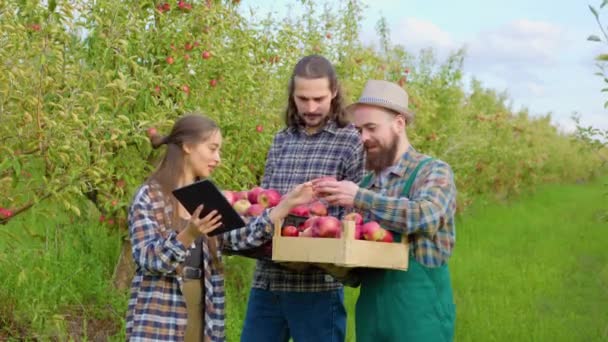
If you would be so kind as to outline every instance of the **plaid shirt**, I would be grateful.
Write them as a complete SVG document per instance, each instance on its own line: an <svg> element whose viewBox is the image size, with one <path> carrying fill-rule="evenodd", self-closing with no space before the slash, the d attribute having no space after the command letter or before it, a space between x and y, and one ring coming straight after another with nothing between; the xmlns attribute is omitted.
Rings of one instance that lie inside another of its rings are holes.
<svg viewBox="0 0 608 342"><path fill-rule="evenodd" d="M129 231L136 270L132 283L126 322L126 336L128 341L183 341L187 319L186 305L181 291L182 281L179 270L183 266L188 252L186 247L176 239L178 232L185 226L186 220L182 225L170 223L173 213L172 207L165 202L158 183L148 183L139 188L129 209ZM205 236L202 240L203 252L205 319L204 333L213 342L225 341L225 307L224 274L214 266ZM268 219L267 214L249 223L246 227L229 232L218 238L219 244L226 244L236 248L247 248L256 247L271 239L272 232L264 227ZM218 258L221 262L221 248L218 248Z"/></svg>
<svg viewBox="0 0 608 342"><path fill-rule="evenodd" d="M262 187L275 189L282 194L289 192L294 186L321 176L333 176L340 180L344 179L359 182L362 178L364 170L364 152L360 137L354 126L350 125L344 128L338 128L335 123L330 121L323 129L314 134L307 134L303 128L297 129L292 127L284 129L275 135L273 142L268 153ZM277 291L315 292L339 289L342 285L329 275L315 267L299 272L288 269L268 260L257 260L252 287ZM343 217L344 209L337 207L328 207L328 214L337 217ZM271 225L266 212L264 216L259 218L258 224L262 224L266 220L265 224Z"/></svg>
<svg viewBox="0 0 608 342"><path fill-rule="evenodd" d="M366 213L365 220L375 220L383 227L392 231L409 236L411 252L420 263L429 267L437 267L445 264L452 253L455 242L455 222L454 217L456 206L456 191L453 173L449 165L439 160L432 160L421 168L411 189L410 194L406 197L401 194L407 180L419 162L429 156L418 153L411 146L397 164L387 173L385 182L380 175L373 175L368 187L359 189L354 200L354 207Z"/></svg>

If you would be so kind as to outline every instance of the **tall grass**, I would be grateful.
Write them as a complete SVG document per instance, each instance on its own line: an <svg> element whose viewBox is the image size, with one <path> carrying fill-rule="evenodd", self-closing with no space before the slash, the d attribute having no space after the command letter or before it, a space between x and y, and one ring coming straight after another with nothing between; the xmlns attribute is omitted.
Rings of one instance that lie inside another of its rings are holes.
<svg viewBox="0 0 608 342"><path fill-rule="evenodd" d="M25 339L46 340L54 339L67 340L69 335L96 340L107 340L109 334L122 330L126 300L125 294L114 291L111 286L111 276L120 248L120 236L90 219L70 219L61 213L51 219L40 215L25 215L17 218L5 226L0 227L0 322L0 340L12 338L19 340ZM45 207L51 210L55 205L51 203Z"/></svg>

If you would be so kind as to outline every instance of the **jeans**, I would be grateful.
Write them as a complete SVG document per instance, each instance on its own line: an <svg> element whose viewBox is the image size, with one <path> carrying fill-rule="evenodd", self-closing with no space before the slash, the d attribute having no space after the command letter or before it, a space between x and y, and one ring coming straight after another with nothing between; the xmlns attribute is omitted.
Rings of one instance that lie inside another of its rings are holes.
<svg viewBox="0 0 608 342"><path fill-rule="evenodd" d="M320 292L287 292L271 291L253 288L250 293L247 311L243 330L240 342L287 342L291 336L294 342L341 342L345 341L346 325L346 311L344 305L344 293L342 289Z"/></svg>

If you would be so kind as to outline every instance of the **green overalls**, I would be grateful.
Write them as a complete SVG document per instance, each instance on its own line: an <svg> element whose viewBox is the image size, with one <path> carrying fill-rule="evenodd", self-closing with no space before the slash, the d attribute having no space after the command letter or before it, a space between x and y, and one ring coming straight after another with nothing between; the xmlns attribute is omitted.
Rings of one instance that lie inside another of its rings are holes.
<svg viewBox="0 0 608 342"><path fill-rule="evenodd" d="M453 299L449 270L447 264L436 268L430 268L422 265L414 257L412 249L410 251L408 271L372 269L365 270L361 277L360 293L356 305L356 342L389 341L416 341L427 342L452 341L454 332L455 310ZM411 187L420 168L432 159L428 158L420 162L407 181L402 194L409 197ZM369 183L372 177L367 177L360 184ZM395 233L395 240L400 242L401 236Z"/></svg>

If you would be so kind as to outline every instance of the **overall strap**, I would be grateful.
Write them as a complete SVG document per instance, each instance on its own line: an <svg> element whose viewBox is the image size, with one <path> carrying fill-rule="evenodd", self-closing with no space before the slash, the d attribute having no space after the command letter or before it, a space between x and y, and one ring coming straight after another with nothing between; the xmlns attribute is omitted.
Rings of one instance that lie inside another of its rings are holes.
<svg viewBox="0 0 608 342"><path fill-rule="evenodd" d="M409 196L410 191L419 171L422 167L433 159L434 158L428 158L419 162L418 164L412 173L407 180L402 191L402 195L405 196Z"/></svg>
<svg viewBox="0 0 608 342"><path fill-rule="evenodd" d="M432 160L432 158L428 158L419 162L418 164L410 175L406 182L406 183L403 188L401 195L409 198L409 194L411 190L411 188L415 180L420 169L426 164ZM394 233L394 240L400 242L402 237L401 238L401 234ZM411 250L410 248L410 255L413 251L412 248Z"/></svg>
<svg viewBox="0 0 608 342"><path fill-rule="evenodd" d="M368 173L364 175L363 179L360 181L359 186L363 188L367 188L370 184L373 174L373 172L368 172Z"/></svg>

